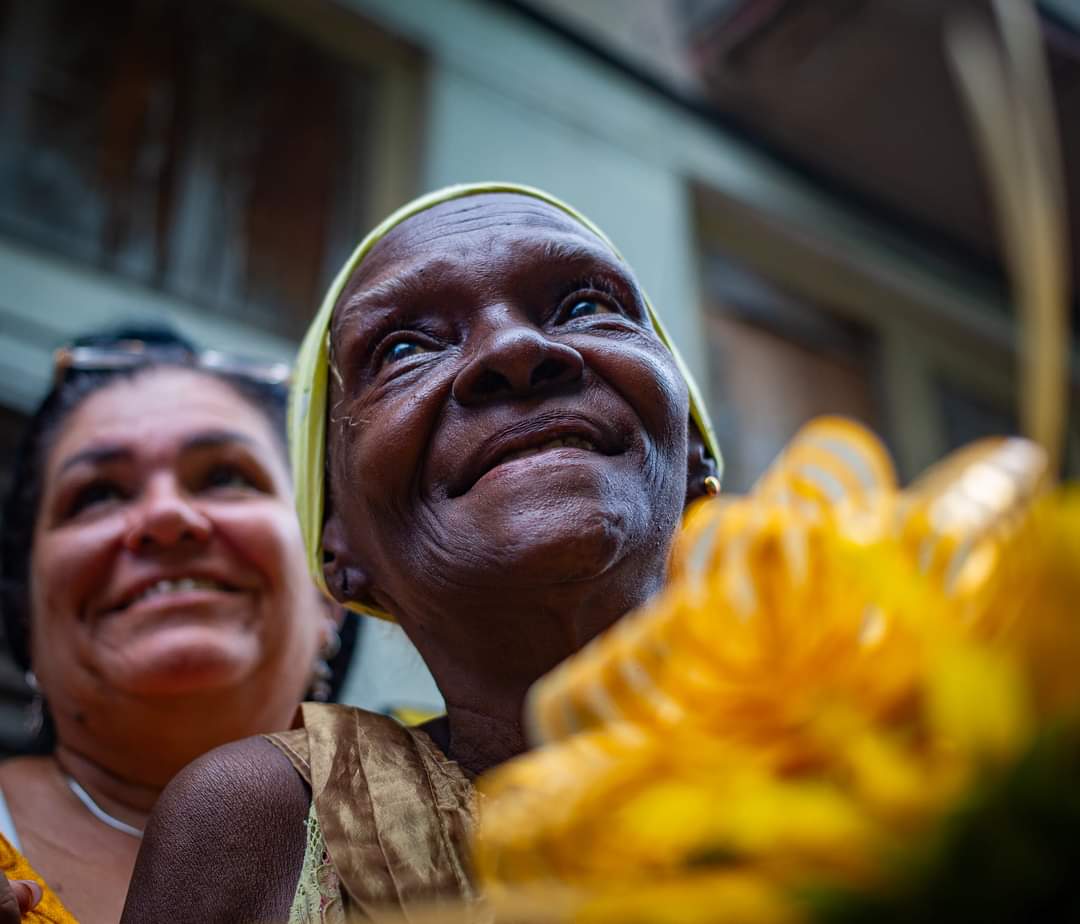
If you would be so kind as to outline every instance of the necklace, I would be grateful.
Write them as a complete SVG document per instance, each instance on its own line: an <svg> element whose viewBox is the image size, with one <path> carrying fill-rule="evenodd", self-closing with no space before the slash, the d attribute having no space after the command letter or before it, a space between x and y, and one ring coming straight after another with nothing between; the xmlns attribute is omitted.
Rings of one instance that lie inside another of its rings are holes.
<svg viewBox="0 0 1080 924"><path fill-rule="evenodd" d="M72 776L65 774L68 786L75 796L92 815L104 824L116 830L138 839L143 837L143 830L114 817L99 806L88 793Z"/></svg>

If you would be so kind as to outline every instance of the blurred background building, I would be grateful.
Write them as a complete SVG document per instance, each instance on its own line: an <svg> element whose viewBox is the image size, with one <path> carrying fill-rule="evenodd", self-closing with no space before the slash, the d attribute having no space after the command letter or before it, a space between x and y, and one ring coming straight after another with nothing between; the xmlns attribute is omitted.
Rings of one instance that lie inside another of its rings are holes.
<svg viewBox="0 0 1080 924"><path fill-rule="evenodd" d="M166 318L204 346L287 358L335 267L372 222L417 192L454 182L506 178L542 186L578 205L611 234L635 268L707 391L727 455L726 488L742 491L804 419L829 411L855 416L885 435L905 476L977 434L1014 431L1016 330L986 185L942 51L943 18L980 0L99 0L0 0L0 478L5 477L22 417L48 386L52 348L91 327L138 318ZM368 706L437 706L437 692L392 627L366 626L346 698ZM1070 214L1080 216L1080 0L1040 0L1066 156ZM0 720L8 744L18 737L19 678L0 671L11 705ZM1080 462L1074 433L1069 465Z"/></svg>

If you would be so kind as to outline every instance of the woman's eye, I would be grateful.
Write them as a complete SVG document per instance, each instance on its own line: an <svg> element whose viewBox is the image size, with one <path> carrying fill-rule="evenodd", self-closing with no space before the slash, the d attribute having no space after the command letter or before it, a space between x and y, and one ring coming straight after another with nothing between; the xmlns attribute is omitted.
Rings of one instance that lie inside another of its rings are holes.
<svg viewBox="0 0 1080 924"><path fill-rule="evenodd" d="M599 314L613 313L613 309L606 303L597 299L589 298L578 299L566 312L564 320L572 320Z"/></svg>
<svg viewBox="0 0 1080 924"><path fill-rule="evenodd" d="M108 482L95 482L81 489L74 497L68 508L67 514L70 518L89 508L123 499L123 494L117 486Z"/></svg>
<svg viewBox="0 0 1080 924"><path fill-rule="evenodd" d="M390 364L401 360L413 355L428 352L427 348L418 342L413 340L403 340L395 343L386 350L383 360L384 364Z"/></svg>
<svg viewBox="0 0 1080 924"><path fill-rule="evenodd" d="M218 465L208 471L204 479L204 488L209 489L257 489L257 484L244 472L232 465Z"/></svg>

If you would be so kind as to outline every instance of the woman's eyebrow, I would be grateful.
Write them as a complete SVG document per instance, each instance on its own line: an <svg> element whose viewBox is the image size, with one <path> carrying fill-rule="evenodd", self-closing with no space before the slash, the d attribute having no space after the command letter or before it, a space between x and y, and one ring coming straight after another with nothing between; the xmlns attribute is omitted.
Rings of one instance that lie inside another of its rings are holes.
<svg viewBox="0 0 1080 924"><path fill-rule="evenodd" d="M105 444L78 451L65 458L60 464L57 470L58 475L62 474L73 467L81 464L102 465L131 460L136 456L134 450L129 447L117 444ZM193 434L184 440L181 450L186 451L210 448L228 444L254 445L255 441L245 433L227 429L210 429Z"/></svg>
<svg viewBox="0 0 1080 924"><path fill-rule="evenodd" d="M600 249L578 240L554 239L548 239L541 243L542 254L545 259L555 261L579 264L590 263L598 264L608 270L625 273L625 269L622 263L614 253L610 253L606 248Z"/></svg>
<svg viewBox="0 0 1080 924"><path fill-rule="evenodd" d="M225 445L238 443L250 446L256 442L248 435L238 431L223 429L211 429L196 433L185 439L182 445L182 451L188 451L215 448Z"/></svg>
<svg viewBox="0 0 1080 924"><path fill-rule="evenodd" d="M131 449L120 445L107 444L82 450L66 457L57 470L58 475L62 474L73 467L80 464L100 465L129 460L135 455Z"/></svg>
<svg viewBox="0 0 1080 924"><path fill-rule="evenodd" d="M358 287L339 307L339 316L335 323L349 324L359 321L375 327L389 313L422 295L430 294L432 270L444 261L437 257L402 269L376 282ZM571 265L578 269L590 268L622 277L631 285L626 265L601 242L559 237L536 242L544 261Z"/></svg>
<svg viewBox="0 0 1080 924"><path fill-rule="evenodd" d="M435 257L387 273L382 279L359 286L349 296L340 309L342 320L347 321L366 319L381 308L384 313L425 294L432 286L432 271L446 261Z"/></svg>

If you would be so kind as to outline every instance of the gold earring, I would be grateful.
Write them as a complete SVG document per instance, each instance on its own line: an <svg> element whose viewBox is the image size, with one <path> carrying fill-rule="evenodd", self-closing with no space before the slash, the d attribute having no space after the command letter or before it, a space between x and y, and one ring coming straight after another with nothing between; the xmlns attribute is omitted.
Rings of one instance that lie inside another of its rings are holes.
<svg viewBox="0 0 1080 924"><path fill-rule="evenodd" d="M715 497L720 493L721 485L719 478L712 475L704 477L703 485L705 494L711 497Z"/></svg>

